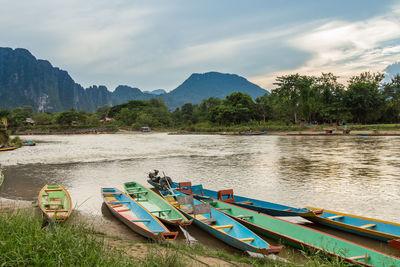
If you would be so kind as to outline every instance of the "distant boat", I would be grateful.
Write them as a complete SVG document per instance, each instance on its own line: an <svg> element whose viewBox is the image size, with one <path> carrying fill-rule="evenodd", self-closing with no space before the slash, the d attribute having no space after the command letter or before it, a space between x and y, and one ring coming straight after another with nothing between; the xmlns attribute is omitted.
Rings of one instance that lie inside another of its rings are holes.
<svg viewBox="0 0 400 267"><path fill-rule="evenodd" d="M0 151L8 151L17 149L17 147L2 147L1 149L0 147Z"/></svg>
<svg viewBox="0 0 400 267"><path fill-rule="evenodd" d="M291 136L340 136L338 135L342 136L343 135L344 137L344 134L334 133L289 133L286 135Z"/></svg>
<svg viewBox="0 0 400 267"><path fill-rule="evenodd" d="M310 210L315 212L301 215L304 218L314 222L349 232L388 242L388 245L398 249L400 249L400 224L381 220L354 215L338 212L327 210L323 210L312 207L306 207ZM321 211L323 212L315 213L317 211Z"/></svg>
<svg viewBox="0 0 400 267"><path fill-rule="evenodd" d="M233 219L207 204L195 199L190 195L186 195L178 191L174 190L172 195L168 192L164 195L165 199L177 204L175 205L189 218L193 219L195 225L202 229L223 242L231 246L244 251L248 251L265 254L278 253L282 248L282 246L272 246L253 232Z"/></svg>
<svg viewBox="0 0 400 267"><path fill-rule="evenodd" d="M26 146L35 146L36 145L35 141L31 140L31 141L24 142L23 145Z"/></svg>
<svg viewBox="0 0 400 267"><path fill-rule="evenodd" d="M359 136L400 136L400 133L373 133L369 134L365 133L366 134L356 134Z"/></svg>
<svg viewBox="0 0 400 267"><path fill-rule="evenodd" d="M173 225L177 225L186 226L191 224L192 220L187 219L184 214L177 210L175 207L153 191L146 187L136 182L129 182L124 184L125 192L133 198L154 215L158 217L162 222L167 223Z"/></svg>
<svg viewBox="0 0 400 267"><path fill-rule="evenodd" d="M40 208L45 215L50 218L55 220L57 222L62 222L66 220L70 215L72 211L72 203L71 198L67 190L60 184L58 185L45 185L39 193L38 199L38 203Z"/></svg>
<svg viewBox="0 0 400 267"><path fill-rule="evenodd" d="M171 232L150 212L135 200L119 190L114 188L101 188L101 194L105 203L113 215L135 232L149 239L167 241L175 240L178 234L177 232Z"/></svg>

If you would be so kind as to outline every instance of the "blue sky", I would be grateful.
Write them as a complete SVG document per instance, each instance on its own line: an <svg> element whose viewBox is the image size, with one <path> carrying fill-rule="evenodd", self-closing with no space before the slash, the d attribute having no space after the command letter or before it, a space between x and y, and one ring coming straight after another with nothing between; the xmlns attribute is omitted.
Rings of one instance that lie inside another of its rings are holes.
<svg viewBox="0 0 400 267"><path fill-rule="evenodd" d="M267 89L271 89L276 76L293 73L317 75L323 72L333 72L344 80L363 71L382 71L388 65L400 61L400 3L395 1L342 1L284 1L254 0L250 1L218 0L193 1L181 0L159 1L90 0L84 1L25 0L11 1L0 0L0 47L27 48L38 58L49 60L55 66L67 70L75 81L86 87L95 84L105 85L111 90L121 83L147 90L162 88L169 90L174 89L192 73L214 71L239 74Z"/></svg>

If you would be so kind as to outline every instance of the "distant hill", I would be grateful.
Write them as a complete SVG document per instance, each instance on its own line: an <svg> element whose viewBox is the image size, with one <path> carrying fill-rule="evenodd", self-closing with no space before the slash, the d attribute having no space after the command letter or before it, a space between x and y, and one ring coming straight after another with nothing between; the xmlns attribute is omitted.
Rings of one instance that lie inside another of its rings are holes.
<svg viewBox="0 0 400 267"><path fill-rule="evenodd" d="M160 95L168 93L163 89L155 89L157 90L149 91L144 91L144 93L145 93L156 95Z"/></svg>
<svg viewBox="0 0 400 267"><path fill-rule="evenodd" d="M113 105L117 105L126 102L130 100L148 100L154 97L156 97L152 94L146 93L137 88L133 88L125 85L119 85L114 91L112 94L112 101Z"/></svg>
<svg viewBox="0 0 400 267"><path fill-rule="evenodd" d="M193 74L179 86L167 94L162 88L148 92L143 92L139 89L124 85L119 85L112 93L104 86L98 86L94 85L86 89L72 79L68 72L52 66L49 61L37 59L27 50L19 48L15 49L7 48L0 48L0 109L10 109L23 106L31 106L38 112L57 112L71 109L82 110L93 112L103 105L117 105L132 100L148 100L155 97L161 97L171 110L186 103L198 104L204 99L211 97L223 98L233 92L238 91L248 94L254 98L269 92L238 75L213 72L201 74Z"/></svg>
<svg viewBox="0 0 400 267"><path fill-rule="evenodd" d="M392 64L388 66L384 69L385 74L386 73L384 81L387 82L389 82L393 76L394 77L396 74L400 74L400 62L399 62Z"/></svg>
<svg viewBox="0 0 400 267"><path fill-rule="evenodd" d="M193 74L178 87L162 97L170 109L181 106L186 103L191 103L196 104L200 103L202 99L207 99L211 97L215 97L224 98L231 93L239 91L248 94L253 98L256 98L269 92L244 78L235 74L227 74L216 72L208 72L203 74L199 74L197 73Z"/></svg>

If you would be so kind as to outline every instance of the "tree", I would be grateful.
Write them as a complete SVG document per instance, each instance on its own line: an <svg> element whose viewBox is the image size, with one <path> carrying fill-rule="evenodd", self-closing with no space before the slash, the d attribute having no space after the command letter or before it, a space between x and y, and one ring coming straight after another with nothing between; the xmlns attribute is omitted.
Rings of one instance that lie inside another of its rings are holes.
<svg viewBox="0 0 400 267"><path fill-rule="evenodd" d="M385 83L383 86L383 91L382 93L385 100L385 105L383 113L383 117L382 119L386 122L399 122L400 120L400 74L398 74L393 77L389 83Z"/></svg>
<svg viewBox="0 0 400 267"><path fill-rule="evenodd" d="M71 109L72 110L62 112L58 114L57 115L56 121L58 124L65 125L71 125L75 123L78 124L82 124L86 123L87 119L87 116L84 114Z"/></svg>
<svg viewBox="0 0 400 267"><path fill-rule="evenodd" d="M272 100L273 102L272 96L266 93L266 94L255 99L257 112L261 118L262 118L264 123L268 120L266 119L270 119L272 118L273 104Z"/></svg>
<svg viewBox="0 0 400 267"><path fill-rule="evenodd" d="M353 120L359 122L363 123L370 122L375 122L380 116L384 102L384 98L379 89L380 83L385 75L378 73L373 73L365 72L358 76L350 77L348 89L345 96L345 100L346 104L349 108L353 116Z"/></svg>

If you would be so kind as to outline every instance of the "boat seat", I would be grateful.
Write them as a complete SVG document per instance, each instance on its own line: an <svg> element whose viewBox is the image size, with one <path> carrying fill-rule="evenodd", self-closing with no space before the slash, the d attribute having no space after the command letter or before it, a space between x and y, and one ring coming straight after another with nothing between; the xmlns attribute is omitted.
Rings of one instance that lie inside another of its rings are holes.
<svg viewBox="0 0 400 267"><path fill-rule="evenodd" d="M364 259L364 262L367 262L370 256L368 255L362 255L358 256L350 257L347 259L354 260L359 260Z"/></svg>
<svg viewBox="0 0 400 267"><path fill-rule="evenodd" d="M244 204L249 205L253 205L254 203L250 201L243 201L239 202L235 202L238 204Z"/></svg>
<svg viewBox="0 0 400 267"><path fill-rule="evenodd" d="M372 224L368 224L360 226L358 227L365 229L372 228L376 227L376 224L370 223Z"/></svg>
<svg viewBox="0 0 400 267"><path fill-rule="evenodd" d="M212 218L208 218L200 220L201 222L206 224L208 225L212 225L216 223L216 220Z"/></svg>
<svg viewBox="0 0 400 267"><path fill-rule="evenodd" d="M134 219L130 221L134 222L149 222L152 220L148 219Z"/></svg>
<svg viewBox="0 0 400 267"><path fill-rule="evenodd" d="M331 220L336 219L341 219L345 216L340 215L336 215L334 216L326 217Z"/></svg>
<svg viewBox="0 0 400 267"><path fill-rule="evenodd" d="M231 208L215 208L218 210L222 210L220 211L225 210L231 210Z"/></svg>
<svg viewBox="0 0 400 267"><path fill-rule="evenodd" d="M121 212L132 211L128 208L124 209L115 210L118 212Z"/></svg>
<svg viewBox="0 0 400 267"><path fill-rule="evenodd" d="M193 214L193 208L192 208L185 206L181 206L180 209L184 212L189 214Z"/></svg>
<svg viewBox="0 0 400 267"><path fill-rule="evenodd" d="M45 189L46 192L61 191L63 190L61 189Z"/></svg>
<svg viewBox="0 0 400 267"><path fill-rule="evenodd" d="M146 194L149 192L147 191L130 191L129 194Z"/></svg>
<svg viewBox="0 0 400 267"><path fill-rule="evenodd" d="M217 225L212 227L216 228L214 229L228 229L233 228L233 225Z"/></svg>
<svg viewBox="0 0 400 267"><path fill-rule="evenodd" d="M289 209L285 209L282 211L292 211L292 209L290 208Z"/></svg>
<svg viewBox="0 0 400 267"><path fill-rule="evenodd" d="M193 206L194 204L194 200L192 195L186 195L182 196L177 196L177 201L179 206L186 205L188 204Z"/></svg>
<svg viewBox="0 0 400 267"><path fill-rule="evenodd" d="M158 214L165 212L170 212L173 210L169 209L167 209L163 210L149 211L152 213L160 213Z"/></svg>
<svg viewBox="0 0 400 267"><path fill-rule="evenodd" d="M56 213L63 212L69 212L69 210L60 210L48 209L50 210L45 210L45 212L58 212Z"/></svg>
<svg viewBox="0 0 400 267"><path fill-rule="evenodd" d="M238 240L241 240L239 241L248 242L252 242L256 239L252 238L242 238Z"/></svg>
<svg viewBox="0 0 400 267"><path fill-rule="evenodd" d="M103 195L120 195L123 193L119 193L115 192L117 193L103 193Z"/></svg>
<svg viewBox="0 0 400 267"><path fill-rule="evenodd" d="M251 215L239 215L234 217L242 219L249 218L250 219L254 217Z"/></svg>

